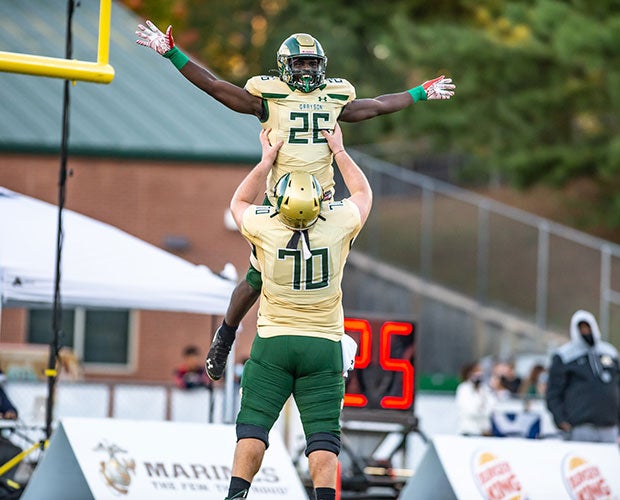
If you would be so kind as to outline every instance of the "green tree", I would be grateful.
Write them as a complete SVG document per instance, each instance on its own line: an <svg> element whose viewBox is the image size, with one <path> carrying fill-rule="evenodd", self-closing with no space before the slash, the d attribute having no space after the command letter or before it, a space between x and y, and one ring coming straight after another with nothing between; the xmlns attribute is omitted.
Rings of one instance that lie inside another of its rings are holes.
<svg viewBox="0 0 620 500"><path fill-rule="evenodd" d="M453 106L443 108L436 113L423 115L418 125L434 131L435 148L455 148L468 156L471 168L479 173L495 172L507 181L523 186L545 181L558 185L578 177L587 177L595 181L599 187L598 214L609 224L620 225L620 197L617 193L620 181L620 142L618 138L620 95L620 1L589 2L585 1L534 0L517 2L472 2L468 22L459 24L436 22L414 28L403 20L393 26L397 39L415 41L409 44L397 43L404 48L403 57L427 66L440 58L458 83L458 93Z"/></svg>

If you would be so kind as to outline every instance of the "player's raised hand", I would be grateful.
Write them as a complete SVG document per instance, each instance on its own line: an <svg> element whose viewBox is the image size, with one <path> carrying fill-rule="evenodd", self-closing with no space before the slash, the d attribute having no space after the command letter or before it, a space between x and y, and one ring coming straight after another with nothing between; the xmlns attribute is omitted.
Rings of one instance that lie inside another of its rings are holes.
<svg viewBox="0 0 620 500"><path fill-rule="evenodd" d="M135 33L139 37L135 42L139 44L150 48L162 55L175 47L173 36L172 38L172 25L168 26L165 34L160 31L150 20L146 21L147 26L139 24Z"/></svg>
<svg viewBox="0 0 620 500"><path fill-rule="evenodd" d="M271 164L274 162L279 150L283 144L283 141L280 141L273 145L269 142L269 135L273 129L269 128L261 130L259 137L260 142L262 147L262 161Z"/></svg>
<svg viewBox="0 0 620 500"><path fill-rule="evenodd" d="M330 149L334 155L340 152L344 151L343 138L342 131L337 121L334 127L333 132L326 130L321 130L321 133L326 140Z"/></svg>
<svg viewBox="0 0 620 500"><path fill-rule="evenodd" d="M454 94L455 85L452 82L452 78L447 78L443 75L432 80L427 81L422 84L427 96L427 100L436 99L450 99Z"/></svg>

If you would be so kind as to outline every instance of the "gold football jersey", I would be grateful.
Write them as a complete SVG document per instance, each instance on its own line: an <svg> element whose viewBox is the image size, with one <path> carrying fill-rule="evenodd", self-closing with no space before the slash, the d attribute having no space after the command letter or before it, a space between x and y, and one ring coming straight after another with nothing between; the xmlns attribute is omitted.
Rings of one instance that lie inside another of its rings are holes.
<svg viewBox="0 0 620 500"><path fill-rule="evenodd" d="M245 88L248 92L265 100L266 118L262 123L262 127L272 129L269 139L272 144L283 141L283 145L279 152L275 163L267 179L267 195L272 199L274 186L283 175L294 170L303 170L315 175L324 191L332 190L334 186L332 159L332 155L325 139L319 131L324 130L332 130L344 106L355 98L355 89L347 80L336 78L328 78L323 85L311 92L305 93L292 88L275 76L255 76L247 81Z"/></svg>
<svg viewBox="0 0 620 500"><path fill-rule="evenodd" d="M338 342L344 332L344 318L341 285L343 269L353 240L361 229L361 220L359 210L355 204L347 199L336 202L324 202L319 220L308 229L309 253L304 259L302 234L293 249L290 243L295 232L285 227L276 215L275 207L251 205L243 215L242 233L254 248L261 271L263 283L257 324L259 337L271 337L281 335L299 335L326 338Z"/></svg>

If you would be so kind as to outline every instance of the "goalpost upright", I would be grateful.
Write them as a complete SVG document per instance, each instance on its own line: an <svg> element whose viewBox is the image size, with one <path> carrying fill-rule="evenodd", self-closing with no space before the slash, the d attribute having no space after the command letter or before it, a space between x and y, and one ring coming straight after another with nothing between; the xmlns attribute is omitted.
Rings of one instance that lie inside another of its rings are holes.
<svg viewBox="0 0 620 500"><path fill-rule="evenodd" d="M92 62L10 52L0 51L0 71L66 79L73 81L77 80L105 84L110 83L114 77L114 69L109 63L109 53L111 18L111 6L112 0L100 0L99 25L97 56L97 62Z"/></svg>

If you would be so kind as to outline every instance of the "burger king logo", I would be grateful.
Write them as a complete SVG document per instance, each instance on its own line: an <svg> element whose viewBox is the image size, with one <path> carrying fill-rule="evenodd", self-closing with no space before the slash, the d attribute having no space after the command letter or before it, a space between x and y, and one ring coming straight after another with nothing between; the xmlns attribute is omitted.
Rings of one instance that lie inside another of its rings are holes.
<svg viewBox="0 0 620 500"><path fill-rule="evenodd" d="M473 459L473 473L477 487L484 498L490 500L527 500L520 483L509 462L487 451L481 451L474 454Z"/></svg>
<svg viewBox="0 0 620 500"><path fill-rule="evenodd" d="M571 499L580 500L610 500L613 498L611 488L602 474L599 467L576 455L569 454L563 458L562 467L562 474L565 485Z"/></svg>

